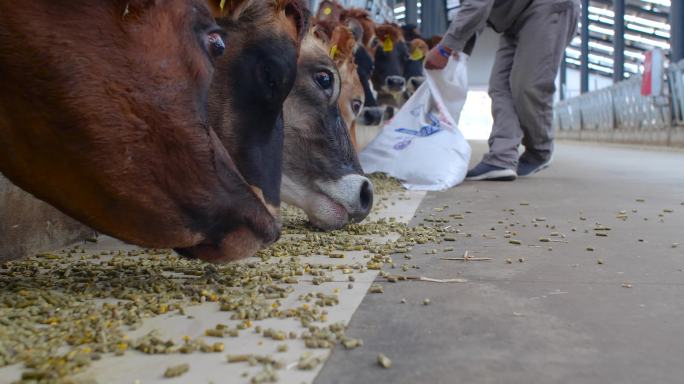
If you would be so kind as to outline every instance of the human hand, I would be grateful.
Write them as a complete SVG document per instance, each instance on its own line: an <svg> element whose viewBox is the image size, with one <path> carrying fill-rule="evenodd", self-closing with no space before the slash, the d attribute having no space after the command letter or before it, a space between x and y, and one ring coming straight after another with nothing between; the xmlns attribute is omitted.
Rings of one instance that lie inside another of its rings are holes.
<svg viewBox="0 0 684 384"><path fill-rule="evenodd" d="M448 63L449 56L457 57L457 53L444 46L438 45L430 50L427 55L425 65L426 69L433 70L441 70L445 68Z"/></svg>

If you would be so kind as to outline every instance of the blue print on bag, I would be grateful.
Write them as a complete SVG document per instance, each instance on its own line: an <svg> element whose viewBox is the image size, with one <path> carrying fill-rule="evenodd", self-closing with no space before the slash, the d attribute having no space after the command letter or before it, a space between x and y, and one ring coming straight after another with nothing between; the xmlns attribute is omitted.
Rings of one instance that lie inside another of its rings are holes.
<svg viewBox="0 0 684 384"><path fill-rule="evenodd" d="M408 147L412 142L412 140L410 139L406 139L402 140L393 146L393 149L398 150L402 150Z"/></svg>
<svg viewBox="0 0 684 384"><path fill-rule="evenodd" d="M400 128L394 130L397 132L407 134L419 137L425 137L430 136L441 131L441 124L438 118L431 113L428 113L427 117L430 119L430 125L423 126L418 130L414 130L406 128Z"/></svg>

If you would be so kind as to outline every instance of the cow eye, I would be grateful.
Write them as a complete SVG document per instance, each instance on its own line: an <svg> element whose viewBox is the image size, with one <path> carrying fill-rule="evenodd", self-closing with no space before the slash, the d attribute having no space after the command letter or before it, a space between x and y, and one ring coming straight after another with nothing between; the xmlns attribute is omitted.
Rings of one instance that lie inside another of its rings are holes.
<svg viewBox="0 0 684 384"><path fill-rule="evenodd" d="M363 104L362 100L354 99L351 103L353 113L358 116L361 111Z"/></svg>
<svg viewBox="0 0 684 384"><path fill-rule="evenodd" d="M373 38L370 42L370 47L373 49L378 47L380 42L378 38L377 37L373 37Z"/></svg>
<svg viewBox="0 0 684 384"><path fill-rule="evenodd" d="M206 40L206 48L210 55L214 58L220 57L224 53L225 49L225 44L221 36L218 32L208 33Z"/></svg>
<svg viewBox="0 0 684 384"><path fill-rule="evenodd" d="M314 80L322 90L323 89L328 96L332 96L333 86L333 78L332 74L326 71L321 71L314 74Z"/></svg>

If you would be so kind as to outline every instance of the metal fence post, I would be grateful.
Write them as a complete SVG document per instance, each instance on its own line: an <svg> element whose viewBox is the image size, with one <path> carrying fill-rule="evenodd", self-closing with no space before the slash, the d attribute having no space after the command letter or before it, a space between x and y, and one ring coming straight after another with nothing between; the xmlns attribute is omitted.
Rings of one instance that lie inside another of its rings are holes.
<svg viewBox="0 0 684 384"><path fill-rule="evenodd" d="M625 25L624 21L625 7L625 0L614 0L614 40L613 49L614 47L613 79L614 83L621 82L624 78L624 62L625 40Z"/></svg>
<svg viewBox="0 0 684 384"><path fill-rule="evenodd" d="M582 0L581 33L581 54L580 77L581 82L580 87L581 93L585 93L589 91L589 28L588 30L589 22L589 0Z"/></svg>

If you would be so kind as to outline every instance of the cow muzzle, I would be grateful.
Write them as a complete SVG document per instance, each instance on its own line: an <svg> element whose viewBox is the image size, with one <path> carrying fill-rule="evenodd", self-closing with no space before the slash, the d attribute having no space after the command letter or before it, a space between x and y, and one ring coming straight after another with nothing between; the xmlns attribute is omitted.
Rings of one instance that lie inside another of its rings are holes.
<svg viewBox="0 0 684 384"><path fill-rule="evenodd" d="M406 81L404 77L400 76L388 76L385 81L385 86L388 91L394 93L400 93L405 91Z"/></svg>
<svg viewBox="0 0 684 384"><path fill-rule="evenodd" d="M373 205L374 193L373 185L371 181L365 177L357 174L351 174L343 177L337 181L329 182L320 182L316 183L322 193L321 199L327 200L317 206L324 209L317 209L309 215L313 224L323 229L331 230L340 228L350 222L359 222L366 218L370 212Z"/></svg>
<svg viewBox="0 0 684 384"><path fill-rule="evenodd" d="M281 234L281 223L277 220L275 223L257 232L245 225L237 227L224 235L224 237L218 240L212 240L208 239L192 247L175 249L176 252L182 256L212 263L225 263L239 260L252 256L262 248L272 244L278 240Z"/></svg>

